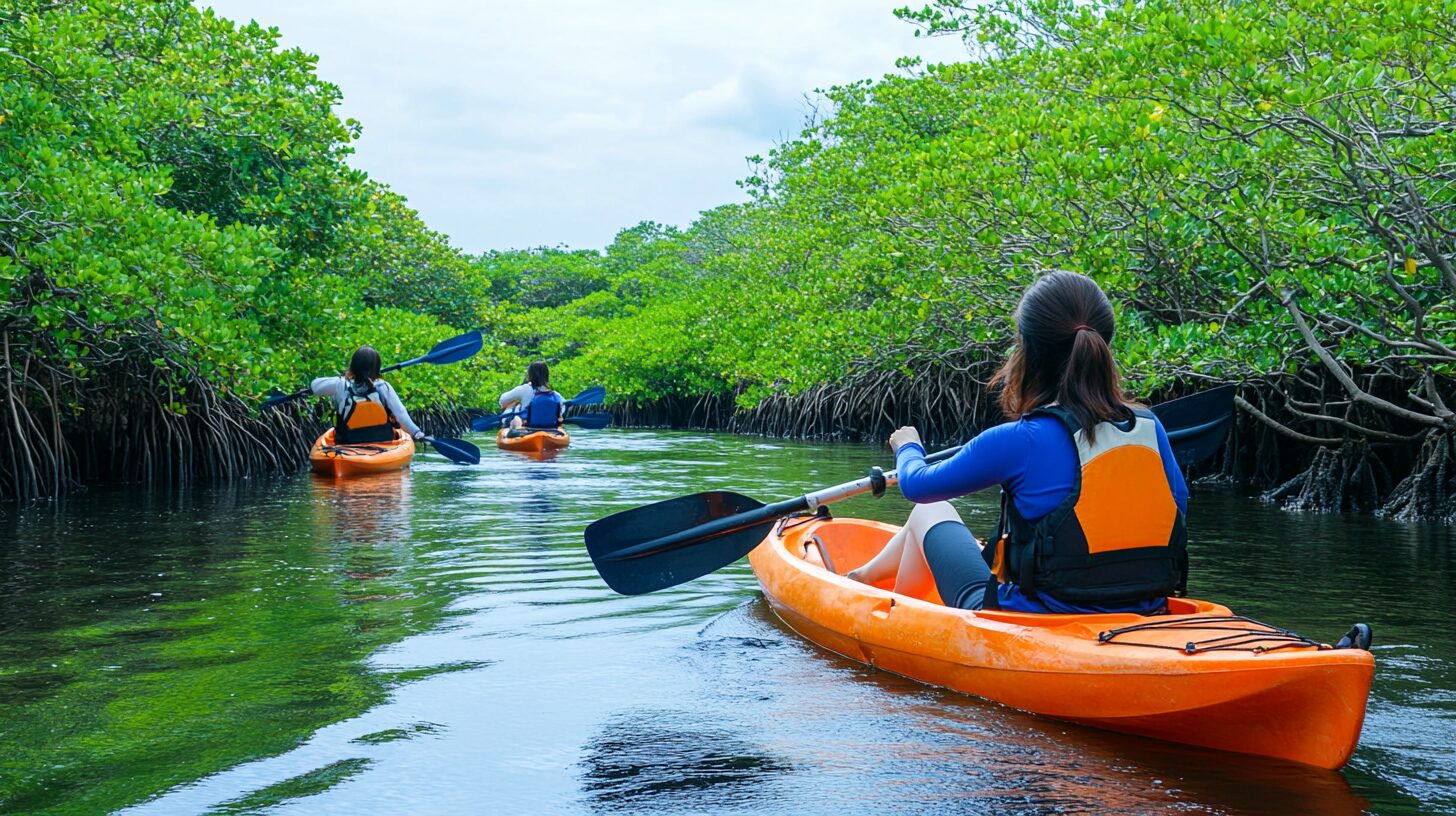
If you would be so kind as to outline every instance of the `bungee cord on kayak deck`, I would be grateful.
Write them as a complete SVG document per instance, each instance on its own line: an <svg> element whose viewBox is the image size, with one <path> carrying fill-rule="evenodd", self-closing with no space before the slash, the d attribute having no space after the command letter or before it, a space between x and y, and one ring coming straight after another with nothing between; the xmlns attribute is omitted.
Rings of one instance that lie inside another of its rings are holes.
<svg viewBox="0 0 1456 816"><path fill-rule="evenodd" d="M1259 653L1294 647L1331 648L1308 637L1243 616L1233 615L1161 620L1103 631L1098 634L1098 641L1102 643L1175 650L1190 655L1210 651L1235 650ZM1236 634L1216 636L1200 640L1187 641L1182 645L1118 639L1123 635L1131 633L1164 632L1175 629L1180 636L1187 632L1231 632ZM1248 624L1243 627L1232 624Z"/></svg>

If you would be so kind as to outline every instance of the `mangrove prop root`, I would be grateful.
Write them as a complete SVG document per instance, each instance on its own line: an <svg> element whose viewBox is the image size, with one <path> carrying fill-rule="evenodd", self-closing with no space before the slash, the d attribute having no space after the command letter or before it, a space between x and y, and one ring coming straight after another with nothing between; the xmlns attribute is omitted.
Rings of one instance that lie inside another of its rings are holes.
<svg viewBox="0 0 1456 816"><path fill-rule="evenodd" d="M1334 512L1343 511L1372 512L1380 508L1382 498L1389 490L1390 477L1384 465L1364 440L1354 440L1337 447L1320 447L1305 470L1264 495L1264 500L1279 504L1283 509Z"/></svg>
<svg viewBox="0 0 1456 816"><path fill-rule="evenodd" d="M1415 427L1350 400L1338 383L1316 370L1306 369L1291 377L1245 384L1228 440L1217 459L1188 474L1202 482L1249 485L1264 490L1263 498L1290 510L1376 512L1397 519L1443 519L1456 524L1456 442L1449 433ZM930 358L902 368L852 371L841 384L815 386L797 394L773 393L748 410L738 408L739 393L692 398L665 397L649 402L617 403L611 411L622 426L723 430L774 437L881 441L900 425L916 425L929 445L942 446L961 442L1003 418L986 384L1000 358L982 350L955 357ZM1368 391L1396 399L1410 383L1376 374L1360 375ZM1157 393L1155 402L1182 396L1187 389Z"/></svg>
<svg viewBox="0 0 1456 816"><path fill-rule="evenodd" d="M328 412L317 407L259 413L239 398L223 395L203 383L190 383L186 400L178 402L145 388L125 389L131 397L106 396L92 401L74 415L61 411L53 393L40 398L19 385L7 366L0 399L0 497L21 503L61 497L89 482L130 482L162 487L182 487L198 482L219 483L271 474L292 472L304 467L312 443L329 424ZM421 409L413 417L428 434L455 435L468 430L469 416L457 406ZM34 383L27 383L31 392L38 390Z"/></svg>
<svg viewBox="0 0 1456 816"><path fill-rule="evenodd" d="M1396 486L1379 511L1380 515L1399 520L1437 519L1456 524L1456 460L1456 438L1447 433L1436 433L1425 440L1413 470Z"/></svg>

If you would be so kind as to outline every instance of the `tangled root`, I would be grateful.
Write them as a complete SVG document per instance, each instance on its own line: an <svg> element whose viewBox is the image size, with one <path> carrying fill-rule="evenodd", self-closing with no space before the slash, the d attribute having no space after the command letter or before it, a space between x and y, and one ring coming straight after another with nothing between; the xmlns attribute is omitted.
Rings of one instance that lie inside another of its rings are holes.
<svg viewBox="0 0 1456 816"><path fill-rule="evenodd" d="M1405 521L1427 519L1443 520L1448 523L1456 523L1456 461L1456 439L1446 433L1434 433L1426 438L1412 470L1394 489L1378 512L1380 516Z"/></svg>
<svg viewBox="0 0 1456 816"><path fill-rule="evenodd" d="M1263 500L1278 504L1282 509L1322 512L1373 512L1380 507L1381 498L1387 494L1391 480L1387 469L1364 440L1351 440L1336 448L1328 447L1319 448L1305 470L1262 496Z"/></svg>

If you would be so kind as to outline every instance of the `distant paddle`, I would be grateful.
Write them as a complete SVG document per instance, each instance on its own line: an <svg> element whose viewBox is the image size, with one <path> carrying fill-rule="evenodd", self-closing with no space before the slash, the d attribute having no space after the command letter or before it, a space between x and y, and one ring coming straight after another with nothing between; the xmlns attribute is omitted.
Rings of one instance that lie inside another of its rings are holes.
<svg viewBox="0 0 1456 816"><path fill-rule="evenodd" d="M613 419L611 413L599 412L568 417L563 420L565 424L578 426L585 429L601 429L610 425Z"/></svg>
<svg viewBox="0 0 1456 816"><path fill-rule="evenodd" d="M685 583L733 563L754 549L780 519L864 493L879 492L898 482L895 470L885 473L876 468L866 477L770 505L734 492L717 490L680 497L617 513L592 523L585 531L586 547L600 575L615 592L630 595L641 594ZM1163 424L1180 465L1188 467L1217 452L1233 410L1234 386L1223 386L1153 407ZM948 459L960 451L959 446L926 456L928 463Z"/></svg>
<svg viewBox="0 0 1456 816"><path fill-rule="evenodd" d="M469 358L479 352L483 344L481 333L477 330L437 343L426 355L382 368L381 373L390 372L421 363L440 365L459 362ZM305 387L290 394L277 393L265 399L262 405L263 409L275 408L289 402L309 396L312 392L310 388Z"/></svg>
<svg viewBox="0 0 1456 816"><path fill-rule="evenodd" d="M494 415L477 417L472 420L472 428L478 432L485 432L497 430L503 421L523 414L524 410L516 410ZM603 386L593 386L581 392L573 398L563 401L563 405L598 405L605 401L606 392ZM607 423L599 425L576 423L585 428L598 428L605 427L610 421L610 415L604 414L588 414L583 417L589 417L607 416ZM564 421L571 422L582 417L571 417Z"/></svg>

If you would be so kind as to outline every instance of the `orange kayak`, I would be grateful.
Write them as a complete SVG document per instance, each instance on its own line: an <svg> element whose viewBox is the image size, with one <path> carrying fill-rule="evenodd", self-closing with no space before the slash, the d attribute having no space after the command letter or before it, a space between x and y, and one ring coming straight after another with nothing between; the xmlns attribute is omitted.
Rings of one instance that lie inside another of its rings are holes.
<svg viewBox="0 0 1456 816"><path fill-rule="evenodd" d="M415 449L414 441L401 430L396 429L394 441L338 446L334 446L334 429L330 428L315 442L309 457L312 468L318 474L343 478L409 468Z"/></svg>
<svg viewBox="0 0 1456 816"><path fill-rule="evenodd" d="M1131 614L1051 615L957 609L846 579L840 574L866 563L898 528L873 521L798 517L781 522L748 558L772 608L787 625L816 644L847 657L922 682L993 700L1022 710L1100 728L1217 749L1280 758L1335 770L1348 761L1360 735L1374 669L1373 655L1362 649L1335 649L1232 613L1225 606L1184 598L1169 599L1169 615L1147 617Z"/></svg>
<svg viewBox="0 0 1456 816"><path fill-rule="evenodd" d="M502 449L524 452L538 452L566 448L570 442L570 435L563 431L555 430L503 429L497 435L497 446Z"/></svg>

